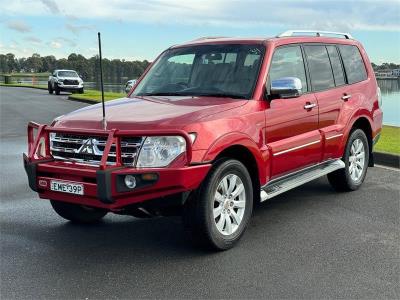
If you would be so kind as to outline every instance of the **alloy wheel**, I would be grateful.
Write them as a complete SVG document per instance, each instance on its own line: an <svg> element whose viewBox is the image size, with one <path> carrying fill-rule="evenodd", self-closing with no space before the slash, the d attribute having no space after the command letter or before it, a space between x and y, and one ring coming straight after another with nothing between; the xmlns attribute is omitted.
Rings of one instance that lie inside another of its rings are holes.
<svg viewBox="0 0 400 300"><path fill-rule="evenodd" d="M246 203L246 194L245 187L240 177L234 174L229 174L222 178L215 193L213 209L213 216L216 227L221 234L226 235L230 235L237 231L242 221L244 215Z"/></svg>
<svg viewBox="0 0 400 300"><path fill-rule="evenodd" d="M363 142L359 139L355 139L352 144L350 149L349 164L349 172L350 176L353 181L359 181L362 176L365 166L365 148Z"/></svg>

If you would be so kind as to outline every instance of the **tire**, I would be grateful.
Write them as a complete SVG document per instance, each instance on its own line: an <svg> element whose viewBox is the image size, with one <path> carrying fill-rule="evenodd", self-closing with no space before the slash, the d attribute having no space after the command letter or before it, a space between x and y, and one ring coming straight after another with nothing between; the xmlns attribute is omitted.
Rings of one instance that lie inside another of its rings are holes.
<svg viewBox="0 0 400 300"><path fill-rule="evenodd" d="M60 95L60 90L56 85L55 87L55 93L56 95Z"/></svg>
<svg viewBox="0 0 400 300"><path fill-rule="evenodd" d="M80 94L83 94L84 93L84 89L82 88L78 90L79 95Z"/></svg>
<svg viewBox="0 0 400 300"><path fill-rule="evenodd" d="M218 250L226 250L234 246L239 240L243 234L247 226L252 214L253 204L253 190L251 178L246 168L241 162L231 159L225 159L217 161L200 187L185 204L183 212L183 220L186 228L194 243L199 245ZM230 198L225 196L237 193ZM225 181L227 189L223 186ZM214 211L216 216L214 219Z"/></svg>
<svg viewBox="0 0 400 300"><path fill-rule="evenodd" d="M53 90L50 83L48 83L48 90L49 94L53 94Z"/></svg>
<svg viewBox="0 0 400 300"><path fill-rule="evenodd" d="M51 200L51 204L56 213L63 218L70 221L74 223L87 224L94 223L100 221L107 213L107 211L102 209L83 206L75 204L66 203L66 202L55 201Z"/></svg>
<svg viewBox="0 0 400 300"><path fill-rule="evenodd" d="M368 140L363 130L359 129L355 129L350 134L346 146L344 155L342 159L345 163L345 168L333 172L327 175L329 182L336 191L356 191L362 184L366 175L369 163L369 147Z"/></svg>

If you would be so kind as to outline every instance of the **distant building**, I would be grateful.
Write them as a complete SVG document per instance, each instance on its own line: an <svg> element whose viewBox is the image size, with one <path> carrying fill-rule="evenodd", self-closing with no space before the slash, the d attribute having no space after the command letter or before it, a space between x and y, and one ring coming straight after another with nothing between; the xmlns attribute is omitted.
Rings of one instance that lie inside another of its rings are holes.
<svg viewBox="0 0 400 300"><path fill-rule="evenodd" d="M392 72L392 76L400 77L400 69L393 69Z"/></svg>
<svg viewBox="0 0 400 300"><path fill-rule="evenodd" d="M384 70L380 70L375 72L375 76L380 78L385 77L390 77L394 76L392 72L392 70L388 69Z"/></svg>

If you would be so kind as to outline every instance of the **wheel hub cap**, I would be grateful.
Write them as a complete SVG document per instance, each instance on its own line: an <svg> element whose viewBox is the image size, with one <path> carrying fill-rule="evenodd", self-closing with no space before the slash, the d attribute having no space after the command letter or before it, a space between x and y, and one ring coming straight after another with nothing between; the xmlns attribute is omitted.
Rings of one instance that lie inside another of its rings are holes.
<svg viewBox="0 0 400 300"><path fill-rule="evenodd" d="M237 175L231 174L224 176L218 185L214 199L213 212L213 216L216 227L221 234L226 235L233 234L239 227L243 218L245 209L246 199L245 187L240 178Z"/></svg>
<svg viewBox="0 0 400 300"><path fill-rule="evenodd" d="M359 139L355 139L352 144L350 149L349 164L349 172L350 176L353 181L357 181L361 179L365 166L365 150L363 142Z"/></svg>

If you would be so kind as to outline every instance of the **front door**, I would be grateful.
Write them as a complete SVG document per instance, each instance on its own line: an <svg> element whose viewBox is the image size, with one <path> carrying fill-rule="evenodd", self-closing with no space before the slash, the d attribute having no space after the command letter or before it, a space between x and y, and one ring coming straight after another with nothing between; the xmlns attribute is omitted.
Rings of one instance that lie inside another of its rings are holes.
<svg viewBox="0 0 400 300"><path fill-rule="evenodd" d="M308 87L302 50L299 45L278 47L275 51L272 60L270 70L268 76L268 85L273 80L286 77L295 77L300 79L302 83L302 93L299 97L284 99L274 99L270 100L270 107L265 111L266 117L266 141L272 153L271 162L271 178L275 178L319 162L321 158L322 144L321 137L318 127L318 105L317 100L314 94L310 92Z"/></svg>

